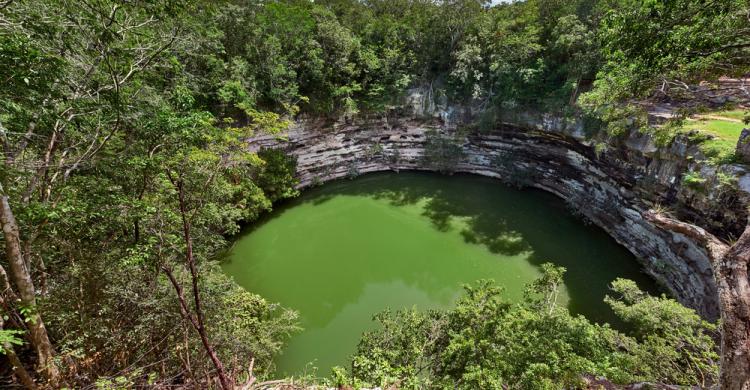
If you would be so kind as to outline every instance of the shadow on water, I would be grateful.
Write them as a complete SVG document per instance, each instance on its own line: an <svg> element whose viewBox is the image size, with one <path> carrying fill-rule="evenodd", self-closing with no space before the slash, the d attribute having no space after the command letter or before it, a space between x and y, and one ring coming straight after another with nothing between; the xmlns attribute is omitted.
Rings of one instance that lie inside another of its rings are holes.
<svg viewBox="0 0 750 390"><path fill-rule="evenodd" d="M586 224L578 217L572 215L563 201L555 196L537 189L516 189L504 185L495 179L468 174L458 174L448 177L434 173L404 172L399 174L381 173L370 174L353 180L341 180L313 189L269 214L269 218L277 218L290 208L302 203L322 204L340 195L371 197L386 201L395 206L415 205L424 202L422 215L428 218L435 229L445 231L451 229L453 221L460 220L460 233L465 242L484 246L492 253L507 256L526 255L529 262L537 266L549 261L567 269L564 279L569 297L568 308L572 313L585 315L589 319L600 322L617 322L603 299L609 290L609 283L620 276L634 279L643 289L654 294L660 293L653 280L641 272L640 266L632 254L618 244L599 227Z"/></svg>
<svg viewBox="0 0 750 390"><path fill-rule="evenodd" d="M304 331L292 340L279 362L280 370L292 373L313 359L321 369L343 363L352 352L363 330L372 328L372 315L388 307L397 308L414 305L420 308L449 307L460 292L460 284L483 278L495 279L505 287L508 299L520 299L524 285L536 276L540 265L548 261L567 268L564 278L569 310L598 322L608 322L620 328L611 310L603 301L611 281L619 277L633 279L644 289L653 293L658 291L653 281L640 271L640 266L633 256L598 227L586 225L570 213L561 199L539 190L510 188L493 179L474 175L455 175L451 177L421 172L367 174L354 180L341 180L305 191L301 196L278 205L275 210L247 228L235 243L223 268L242 286L300 312Z"/></svg>

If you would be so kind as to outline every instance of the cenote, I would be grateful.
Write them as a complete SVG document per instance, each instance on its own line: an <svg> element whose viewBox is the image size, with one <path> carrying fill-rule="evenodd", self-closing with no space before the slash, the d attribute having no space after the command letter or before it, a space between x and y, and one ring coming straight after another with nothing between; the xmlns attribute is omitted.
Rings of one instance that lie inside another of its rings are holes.
<svg viewBox="0 0 750 390"><path fill-rule="evenodd" d="M236 241L224 268L242 287L299 312L303 331L293 337L277 362L279 374L299 374L313 366L325 375L333 365L346 365L362 332L375 326L371 319L374 314L389 308L415 307L421 309L449 307L462 291L462 285L482 279L492 279L504 288L508 300L522 299L525 284L539 276L539 266L547 261L566 267L562 302L571 312L581 314L596 322L614 322L614 314L603 301L610 282L619 277L634 279L644 290L656 292L654 282L642 273L635 258L598 227L589 225L570 213L562 199L538 190L508 188L495 179L472 175L447 176L427 173L404 172L371 174L352 180L337 181L306 191L298 198L283 204L249 229Z"/></svg>

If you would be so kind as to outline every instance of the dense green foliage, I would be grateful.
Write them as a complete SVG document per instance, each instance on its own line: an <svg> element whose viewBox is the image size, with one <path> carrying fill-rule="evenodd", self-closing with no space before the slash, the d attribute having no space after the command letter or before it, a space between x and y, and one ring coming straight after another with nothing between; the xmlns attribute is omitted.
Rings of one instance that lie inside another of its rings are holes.
<svg viewBox="0 0 750 390"><path fill-rule="evenodd" d="M294 314L240 289L220 273L213 260L241 224L270 209L273 201L294 195L294 161L277 151L250 152L243 140L258 132L277 133L297 115L350 115L358 111L386 111L411 87L424 87L458 102L479 106L495 120L507 108L574 109L582 91L590 114L618 129L633 125L631 110L611 108L614 102L643 95L664 84L669 91L700 79L748 72L746 1L534 0L491 6L485 0L340 0L218 1L9 0L0 2L0 195L20 229L2 235L2 351L14 346L28 370L75 387L116 378L119 383L160 379L177 383L198 383L213 371L166 275L171 272L184 286L197 279L195 296L203 296L207 333L226 366L242 371L253 356L257 376L268 376L285 336L295 328ZM627 320L646 310L633 338L571 316L545 301L514 306L500 301L492 287L472 288L456 310L445 313L382 314L385 332L366 336L354 375L375 383L401 377L410 382L485 387L510 382L534 387L576 382L582 373L609 375L620 380L645 378L683 383L706 381L713 375L704 332L709 327L672 302L642 296L624 282L615 285L624 298L611 304ZM42 319L54 347L54 369L34 366L42 353L30 335ZM434 164L447 172L458 159L453 139L433 139ZM399 336L406 347L378 349L387 333ZM22 291L15 278L26 275L33 285ZM640 372L629 365L635 355L645 362ZM687 339L689 348L672 348ZM186 256L191 242L194 262ZM542 349L541 340L556 341ZM192 278L195 262L200 278Z"/></svg>
<svg viewBox="0 0 750 390"><path fill-rule="evenodd" d="M708 2L685 0L661 1L623 1L607 14L600 24L596 40L600 42L602 63L592 89L580 101L582 107L590 114L603 119L610 135L619 135L630 129L644 130L654 134L658 142L670 143L680 127L669 124L658 128L647 124L646 115L638 105L624 105L625 101L648 99L674 101L689 101L696 98L695 86L702 82L712 83L721 77L746 77L750 71L750 29L747 17L750 5L746 0L725 0ZM714 159L721 153L720 162L731 162L733 158L733 147L719 152L711 150L705 154ZM696 99L697 104L691 104L687 111L674 113L684 115L706 103Z"/></svg>
<svg viewBox="0 0 750 390"><path fill-rule="evenodd" d="M243 139L258 131L273 132L288 125L277 114L257 109L249 98L251 91L230 81L230 61L215 57L220 52L214 27L201 25L191 14L207 16L209 11L191 3L170 4L96 2L83 6L55 0L44 2L14 2L3 10L0 75L7 83L0 94L0 127L3 144L2 196L8 196L21 229L26 260L31 265L43 299L39 307L57 351L56 364L69 368L61 374L69 384L84 384L109 375L143 381L151 375L190 382L213 370L192 330L182 318L173 289L162 270L172 270L179 281L190 280L184 264L186 245L181 219L186 218L190 226L193 251L200 271L199 287L209 333L219 355L230 364L246 364L254 356L256 376L271 373L273 355L281 349L283 339L295 328L295 315L237 287L211 260L226 244L227 237L239 231L239 222L252 220L271 207L271 201L292 195L294 162L270 152L249 153ZM24 307L4 298L5 327L24 329ZM191 75L197 68L207 79L215 72L223 73L205 84Z"/></svg>
<svg viewBox="0 0 750 390"><path fill-rule="evenodd" d="M694 83L704 80L713 80L719 76L745 76L750 64L750 42L747 37L750 30L747 19L748 3L743 0L725 0L713 2L682 0L625 2L603 20L599 33L599 39L602 43L605 62L598 76L594 96L612 102L625 98L651 93L658 87L663 93L684 90L688 83Z"/></svg>
<svg viewBox="0 0 750 390"><path fill-rule="evenodd" d="M714 383L717 375L715 344L712 339L716 327L704 321L694 312L669 299L652 297L639 290L631 280L617 280L612 285L613 297L606 299L614 310L633 330L626 335L605 325L593 324L581 316L571 316L566 309L558 306L555 299L565 270L545 263L543 276L528 287L527 300L518 304L502 301L498 288L487 282L466 288L466 292L453 310L424 312L409 310L381 313L375 317L382 327L364 336L353 359L351 377L339 370L334 380L340 383L370 384L384 387L397 382L401 388L520 389L547 389L576 388L583 385L585 377L603 376L620 383L647 381L690 385Z"/></svg>

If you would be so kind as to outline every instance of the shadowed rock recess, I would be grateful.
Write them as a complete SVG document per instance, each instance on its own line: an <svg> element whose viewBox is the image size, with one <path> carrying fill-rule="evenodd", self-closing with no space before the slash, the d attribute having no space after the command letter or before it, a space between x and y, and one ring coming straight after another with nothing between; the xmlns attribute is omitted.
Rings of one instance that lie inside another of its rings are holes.
<svg viewBox="0 0 750 390"><path fill-rule="evenodd" d="M280 148L297 158L297 173L300 188L370 172L409 170L435 170L470 173L496 178L507 184L529 186L550 192L564 199L572 209L604 230L639 259L645 270L678 300L713 321L719 317L717 290L707 250L700 243L682 234L664 230L645 219L644 213L658 205L668 206L670 214L724 237L736 237L743 227L746 216L740 204L748 195L744 183L750 180L746 166L737 165L726 168L740 183L734 191L721 190L711 184L718 171L707 164L701 164L700 152L686 139L678 138L669 146L657 147L649 136L634 131L607 151L596 151L596 140L586 137L583 122L560 120L551 115L515 114L507 121L498 121L488 130L481 131L472 127L479 115L470 109L436 104L419 91L412 91L405 104L382 115L358 115L335 120L313 119L300 120L280 135L255 137L251 142L252 149ZM429 149L436 139L455 144L452 156L438 151L438 155L449 162L449 169L437 164ZM696 189L683 184L681 175L698 169L708 179L705 187Z"/></svg>

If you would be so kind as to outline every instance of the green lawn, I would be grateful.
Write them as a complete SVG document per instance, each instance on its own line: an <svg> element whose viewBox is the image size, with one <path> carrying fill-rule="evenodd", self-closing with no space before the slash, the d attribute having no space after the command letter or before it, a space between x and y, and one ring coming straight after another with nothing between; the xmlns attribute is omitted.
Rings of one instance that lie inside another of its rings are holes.
<svg viewBox="0 0 750 390"><path fill-rule="evenodd" d="M746 126L742 123L711 119L687 120L683 128L684 130L698 130L703 133L712 135L715 138L704 141L701 145L701 149L711 161L718 164L729 163L735 161L735 151L737 142L742 129ZM744 115L743 110L735 110L731 111L726 111L710 113L705 115L716 115L734 118L735 114L740 115Z"/></svg>
<svg viewBox="0 0 750 390"><path fill-rule="evenodd" d="M734 119L739 120L744 120L747 110L741 109L733 109L735 110L730 110L707 113L710 115L713 115L725 117Z"/></svg>

